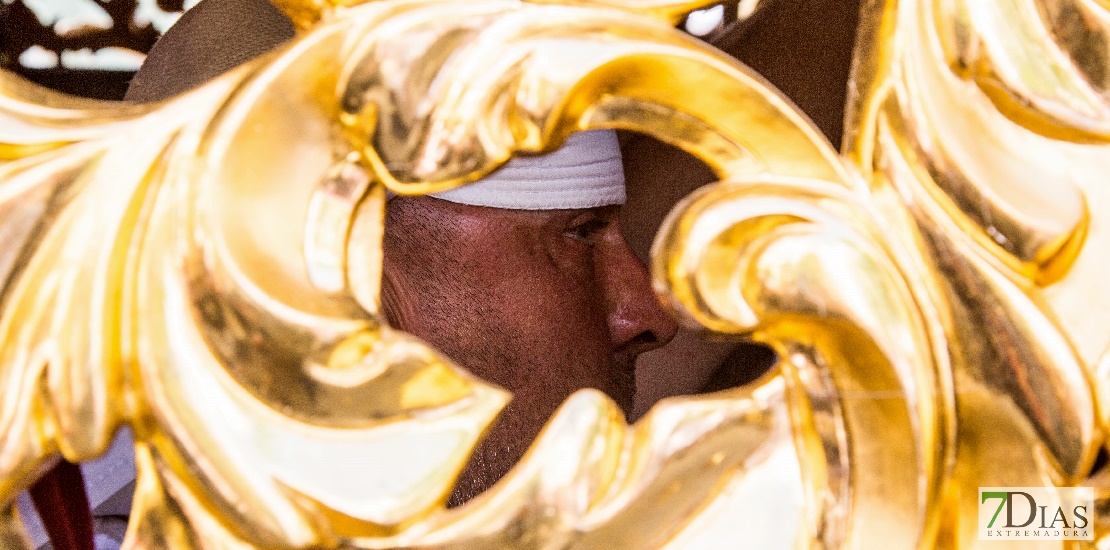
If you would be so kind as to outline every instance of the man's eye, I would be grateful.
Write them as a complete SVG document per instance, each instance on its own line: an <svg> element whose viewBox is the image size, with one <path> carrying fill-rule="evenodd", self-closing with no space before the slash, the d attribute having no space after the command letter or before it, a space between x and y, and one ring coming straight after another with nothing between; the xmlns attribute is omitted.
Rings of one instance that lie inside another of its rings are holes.
<svg viewBox="0 0 1110 550"><path fill-rule="evenodd" d="M569 237L583 242L592 245L595 237L605 228L607 222L598 218L592 218L570 226L563 234Z"/></svg>

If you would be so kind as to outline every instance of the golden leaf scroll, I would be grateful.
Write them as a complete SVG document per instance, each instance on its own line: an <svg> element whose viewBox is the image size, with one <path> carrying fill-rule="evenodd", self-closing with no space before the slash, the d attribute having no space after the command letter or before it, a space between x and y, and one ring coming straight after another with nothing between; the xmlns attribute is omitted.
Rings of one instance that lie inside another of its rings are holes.
<svg viewBox="0 0 1110 550"><path fill-rule="evenodd" d="M6 280L0 310L0 541L5 549L28 546L10 501L60 455L74 462L96 457L125 422L134 429L139 475L128 548L679 548L734 547L738 539L807 547L955 548L975 546L976 486L1085 484L1107 424L1097 400L1106 390L1106 291L1098 282L1108 245L1096 177L1110 173L1104 138L1106 6L1092 1L893 1L866 5L844 158L796 110L749 69L671 28L680 15L710 1L382 1L366 3L281 2L304 32L287 47L167 103L130 107L78 101L0 74L0 264ZM443 503L470 450L509 396L462 371L424 344L386 326L378 312L384 192L425 193L473 182L515 154L555 149L569 133L594 127L642 131L695 154L716 170L722 181L690 195L671 212L652 251L656 286L689 326L766 341L782 356L780 369L748 386L708 396L665 401L632 427L598 391L571 396L513 472L480 498L448 511ZM798 502L771 530L759 522L766 487L798 493Z"/></svg>

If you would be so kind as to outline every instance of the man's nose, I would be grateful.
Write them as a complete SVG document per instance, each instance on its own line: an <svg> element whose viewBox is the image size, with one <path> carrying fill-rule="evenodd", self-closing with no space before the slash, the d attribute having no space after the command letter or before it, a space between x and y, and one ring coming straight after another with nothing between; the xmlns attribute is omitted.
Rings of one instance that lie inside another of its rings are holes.
<svg viewBox="0 0 1110 550"><path fill-rule="evenodd" d="M607 309L607 320L610 334L615 350L636 355L663 346L672 339L677 331L675 322L662 305L652 289L650 276L645 266L632 251L618 229L600 250L600 257L595 265L599 271L598 276L604 290Z"/></svg>

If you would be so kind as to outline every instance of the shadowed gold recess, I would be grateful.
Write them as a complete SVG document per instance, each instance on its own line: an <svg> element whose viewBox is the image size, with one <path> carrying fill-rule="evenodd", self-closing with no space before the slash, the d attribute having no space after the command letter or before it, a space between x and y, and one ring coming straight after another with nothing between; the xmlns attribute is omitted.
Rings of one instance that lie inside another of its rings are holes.
<svg viewBox="0 0 1110 550"><path fill-rule="evenodd" d="M1103 443L1110 297L1100 281L1109 247L1100 182L1108 173L1106 5L1088 0L874 1L865 6L844 155L840 156L793 106L750 70L672 27L688 13L713 1L391 0L365 2L278 1L302 31L291 44L181 97L159 104L123 106L65 98L0 72L0 393L0 545L29 547L10 502L60 456L76 462L102 454L119 426L132 425L139 475L127 548L731 548L754 529L771 528L783 547L951 548L976 546L976 486L1083 484ZM554 150L574 131L613 127L647 133L703 158L721 179L677 204L660 231L651 258L656 289L689 327L766 342L781 355L780 368L749 385L708 396L663 401L632 427L598 391L584 390L567 399L517 468L485 494L451 511L443 503L476 442L510 396L460 369L425 343L387 326L379 311L384 193L421 194L468 184L516 155ZM786 514L766 516L760 492L797 494Z"/></svg>

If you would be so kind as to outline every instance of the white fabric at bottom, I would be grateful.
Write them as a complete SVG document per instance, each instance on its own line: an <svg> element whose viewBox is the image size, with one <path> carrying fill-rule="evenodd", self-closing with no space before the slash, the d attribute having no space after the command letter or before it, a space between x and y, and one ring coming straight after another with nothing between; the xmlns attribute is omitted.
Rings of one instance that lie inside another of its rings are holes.
<svg viewBox="0 0 1110 550"><path fill-rule="evenodd" d="M95 519L99 516L126 516L130 510L130 499L120 499L111 506L104 506L112 496L121 491L135 480L136 472L134 457L133 439L129 428L123 428L116 436L108 451L99 458L82 464L81 468L90 505ZM48 536L27 492L23 492L16 499L17 509L35 548L50 548ZM119 550L122 541L109 534L97 532L95 536L95 550Z"/></svg>

